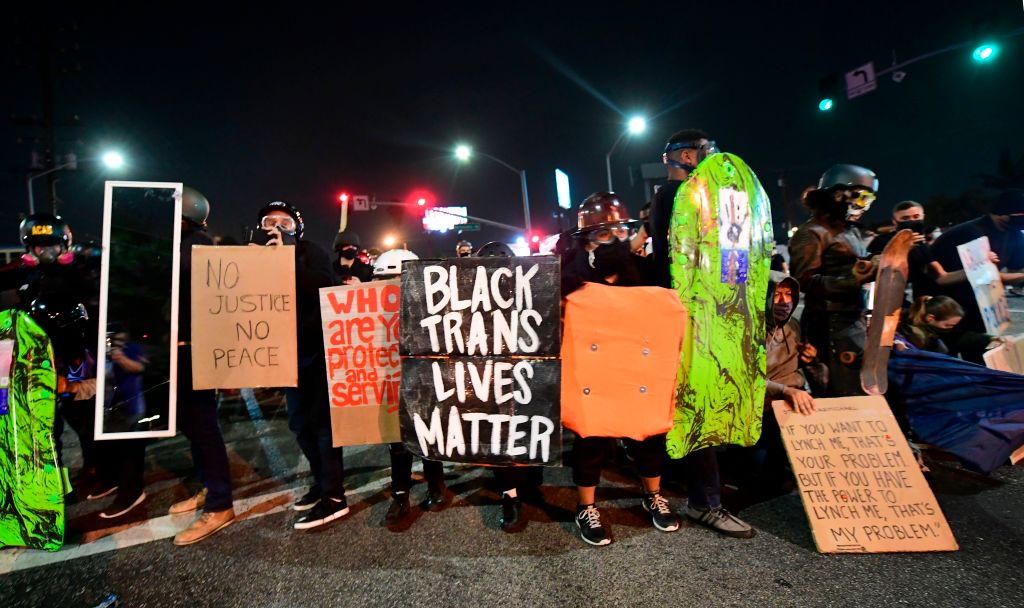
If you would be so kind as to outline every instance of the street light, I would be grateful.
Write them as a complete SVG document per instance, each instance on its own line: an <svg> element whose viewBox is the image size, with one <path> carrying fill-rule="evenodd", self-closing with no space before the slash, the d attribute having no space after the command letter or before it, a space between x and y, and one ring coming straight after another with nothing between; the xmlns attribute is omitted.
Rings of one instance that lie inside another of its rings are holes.
<svg viewBox="0 0 1024 608"><path fill-rule="evenodd" d="M606 155L606 166L608 186L608 192L614 192L613 187L610 157L621 141L627 134L638 135L642 133L646 130L646 120L640 116L635 116L628 121L626 129L622 131L611 147Z"/></svg>
<svg viewBox="0 0 1024 608"><path fill-rule="evenodd" d="M973 60L978 63L985 63L995 58L998 53L998 47L993 44L984 44L975 48L972 54Z"/></svg>
<svg viewBox="0 0 1024 608"><path fill-rule="evenodd" d="M383 242L384 246L390 249L397 243L397 238L393 235L389 235L384 236Z"/></svg>
<svg viewBox="0 0 1024 608"><path fill-rule="evenodd" d="M51 168L28 176L26 180L27 185L29 212L31 214L35 214L33 183L35 179L70 167L76 166L78 161L76 157ZM113 169L117 169L123 167L125 163L124 157L119 153L115 151L108 151L98 158L88 158L83 160L90 161L101 160L106 167Z"/></svg>
<svg viewBox="0 0 1024 608"><path fill-rule="evenodd" d="M531 231L531 221L530 217L528 192L526 178L526 171L523 169L518 169L508 163L489 154L481 152L477 152L477 154L499 164L509 170L519 175L520 179L521 193L525 225L526 232ZM460 162L468 162L473 153L472 149L467 145L461 144L455 147L454 155Z"/></svg>

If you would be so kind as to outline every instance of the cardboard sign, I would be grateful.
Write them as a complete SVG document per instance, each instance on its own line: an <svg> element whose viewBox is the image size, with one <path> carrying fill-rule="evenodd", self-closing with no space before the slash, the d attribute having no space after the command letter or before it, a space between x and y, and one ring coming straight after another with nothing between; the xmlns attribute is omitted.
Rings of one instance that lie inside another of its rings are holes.
<svg viewBox="0 0 1024 608"><path fill-rule="evenodd" d="M556 257L505 257L410 261L403 264L401 284L400 350L403 355L400 416L403 441L412 452L430 459L477 464L529 464L552 465L560 461L559 353L560 333L560 267Z"/></svg>
<svg viewBox="0 0 1024 608"><path fill-rule="evenodd" d="M1024 334L1005 336L1002 343L984 353L983 358L987 367L997 370L1020 374L1024 373Z"/></svg>
<svg viewBox="0 0 1024 608"><path fill-rule="evenodd" d="M674 425L676 370L687 323L686 311L673 290L657 287L617 287L588 283L567 297L562 353L561 407L564 425L583 437L627 437L639 440L668 431Z"/></svg>
<svg viewBox="0 0 1024 608"><path fill-rule="evenodd" d="M324 340L333 442L335 447L399 442L400 438L398 414L401 367L398 345L400 293L398 279L324 288L320 289L321 316Z"/></svg>
<svg viewBox="0 0 1024 608"><path fill-rule="evenodd" d="M774 402L773 407L797 482L818 551L824 553L866 553L958 550L958 546L946 520L884 398L880 396L816 399L817 412L803 417L781 401Z"/></svg>
<svg viewBox="0 0 1024 608"><path fill-rule="evenodd" d="M402 367L402 436L411 452L431 460L500 465L556 465L560 463L561 441L558 393L560 361L551 359L454 357L450 358L405 358Z"/></svg>
<svg viewBox="0 0 1024 608"><path fill-rule="evenodd" d="M194 389L276 387L297 387L297 332L295 308L295 255L293 246L265 247L233 246L194 246L192 257L192 360Z"/></svg>
<svg viewBox="0 0 1024 608"><path fill-rule="evenodd" d="M989 260L990 245L987 235L956 247L967 277L971 285L986 328L986 332L992 335L1000 335L1009 327L1011 320L1003 284L997 266Z"/></svg>

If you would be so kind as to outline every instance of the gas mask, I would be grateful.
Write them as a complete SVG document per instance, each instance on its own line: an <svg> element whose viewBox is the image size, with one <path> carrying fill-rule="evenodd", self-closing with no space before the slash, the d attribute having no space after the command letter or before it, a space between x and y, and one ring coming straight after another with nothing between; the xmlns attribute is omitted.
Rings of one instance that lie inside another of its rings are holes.
<svg viewBox="0 0 1024 608"><path fill-rule="evenodd" d="M836 189L835 196L837 217L844 217L845 220L851 222L858 222L861 218L868 210L876 198L875 193L869 190L863 189L853 190L844 188Z"/></svg>

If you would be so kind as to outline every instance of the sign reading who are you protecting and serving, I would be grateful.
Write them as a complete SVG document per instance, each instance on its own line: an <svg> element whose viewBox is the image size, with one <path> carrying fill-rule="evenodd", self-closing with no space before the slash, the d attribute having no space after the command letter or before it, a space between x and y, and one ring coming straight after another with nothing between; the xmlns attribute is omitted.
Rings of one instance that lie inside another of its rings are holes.
<svg viewBox="0 0 1024 608"><path fill-rule="evenodd" d="M433 460L498 465L553 465L560 461L560 274L558 258L550 256L503 258L469 258L412 261L404 263L401 282L400 352L403 356L402 367L400 421L403 439L412 452Z"/></svg>

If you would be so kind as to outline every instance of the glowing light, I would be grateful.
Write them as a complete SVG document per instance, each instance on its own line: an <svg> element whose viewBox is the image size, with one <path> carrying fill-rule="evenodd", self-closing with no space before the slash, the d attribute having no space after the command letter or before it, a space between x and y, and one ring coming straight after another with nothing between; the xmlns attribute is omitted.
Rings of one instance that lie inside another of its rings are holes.
<svg viewBox="0 0 1024 608"><path fill-rule="evenodd" d="M105 165L110 168L115 169L122 167L124 164L124 157L119 153L115 151L111 151L106 153L102 156L102 160Z"/></svg>
<svg viewBox="0 0 1024 608"><path fill-rule="evenodd" d="M629 132L633 134L638 134L643 133L646 129L646 121L643 117L635 116L629 120L628 125Z"/></svg>
<svg viewBox="0 0 1024 608"><path fill-rule="evenodd" d="M831 110L834 104L833 100L830 98L823 98L819 103L818 107L820 111L827 111Z"/></svg>
<svg viewBox="0 0 1024 608"><path fill-rule="evenodd" d="M463 161L468 161L472 154L472 150L470 146L463 144L461 144L455 147L455 155L458 160Z"/></svg>
<svg viewBox="0 0 1024 608"><path fill-rule="evenodd" d="M382 241L385 247L390 248L394 247L398 241L397 237L389 234L390 235L386 235Z"/></svg>
<svg viewBox="0 0 1024 608"><path fill-rule="evenodd" d="M972 57L975 62L984 63L993 59L998 53L998 47L993 44L984 44L974 49Z"/></svg>

